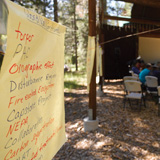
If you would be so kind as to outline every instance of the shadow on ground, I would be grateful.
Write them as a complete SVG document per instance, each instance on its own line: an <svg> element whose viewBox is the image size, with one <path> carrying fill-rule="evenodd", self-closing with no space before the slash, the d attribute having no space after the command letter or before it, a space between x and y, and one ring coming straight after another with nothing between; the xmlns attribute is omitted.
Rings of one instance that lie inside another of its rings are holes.
<svg viewBox="0 0 160 160"><path fill-rule="evenodd" d="M152 160L160 160L160 117L157 116L157 107L154 102L148 102L147 108L142 108L141 112L132 109L128 106L124 111L123 106L123 95L124 97L123 85L121 81L115 82L110 81L108 84L106 81L104 88L104 95L101 97L97 97L97 116L99 120L99 125L97 130L89 132L84 132L83 125L83 118L87 117L88 103L88 95L86 89L80 89L74 90L70 92L65 93L65 99L66 121L66 132L68 140L67 141L56 155L53 160L119 160L117 159L126 160L133 160L137 159Z"/></svg>

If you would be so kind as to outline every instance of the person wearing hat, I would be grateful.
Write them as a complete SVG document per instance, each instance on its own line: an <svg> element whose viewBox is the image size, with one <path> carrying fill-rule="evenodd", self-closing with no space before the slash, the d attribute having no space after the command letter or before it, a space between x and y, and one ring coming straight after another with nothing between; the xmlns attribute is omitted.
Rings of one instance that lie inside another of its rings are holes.
<svg viewBox="0 0 160 160"><path fill-rule="evenodd" d="M146 79L145 78L148 74L149 76L149 74L152 69L152 66L149 62L146 66L146 68L141 71L139 75L139 78L143 85L144 83L145 85Z"/></svg>
<svg viewBox="0 0 160 160"><path fill-rule="evenodd" d="M154 76L158 70L158 67L155 63L153 66L152 64L152 69L149 73L149 76Z"/></svg>
<svg viewBox="0 0 160 160"><path fill-rule="evenodd" d="M160 85L160 70L158 69L159 67L155 64L154 66L153 64L153 69L151 73L150 71L150 75L153 76L157 77L158 79L158 85Z"/></svg>

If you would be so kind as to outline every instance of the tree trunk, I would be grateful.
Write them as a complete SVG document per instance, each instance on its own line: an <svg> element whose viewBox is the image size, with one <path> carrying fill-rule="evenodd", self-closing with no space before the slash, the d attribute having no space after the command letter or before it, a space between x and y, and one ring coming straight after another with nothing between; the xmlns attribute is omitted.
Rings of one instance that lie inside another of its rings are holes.
<svg viewBox="0 0 160 160"><path fill-rule="evenodd" d="M74 1L74 33L75 47L75 59L76 71L78 71L78 62L77 49L77 37L76 33L77 35L76 29L77 31L76 18L76 1Z"/></svg>
<svg viewBox="0 0 160 160"><path fill-rule="evenodd" d="M58 4L57 0L54 0L54 21L57 22L58 22Z"/></svg>
<svg viewBox="0 0 160 160"><path fill-rule="evenodd" d="M43 8L44 6L43 11L43 15L46 16L46 0L44 0L44 4Z"/></svg>

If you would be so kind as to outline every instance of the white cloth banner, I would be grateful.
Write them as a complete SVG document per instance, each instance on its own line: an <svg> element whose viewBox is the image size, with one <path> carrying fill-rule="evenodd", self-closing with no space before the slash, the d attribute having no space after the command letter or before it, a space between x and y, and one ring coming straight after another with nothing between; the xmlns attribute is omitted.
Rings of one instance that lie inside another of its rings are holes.
<svg viewBox="0 0 160 160"><path fill-rule="evenodd" d="M91 78L93 70L94 61L95 55L95 37L90 37L89 35L88 39L88 43L87 56L87 89L89 93L89 89L91 88L89 88L91 80Z"/></svg>

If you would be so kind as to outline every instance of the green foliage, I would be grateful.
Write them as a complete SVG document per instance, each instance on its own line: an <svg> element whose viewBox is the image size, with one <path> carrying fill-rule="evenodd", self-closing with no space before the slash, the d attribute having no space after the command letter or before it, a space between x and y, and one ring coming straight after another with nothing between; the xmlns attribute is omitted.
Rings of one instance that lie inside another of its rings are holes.
<svg viewBox="0 0 160 160"><path fill-rule="evenodd" d="M52 16L50 16L50 13L53 12L53 6L51 2L53 1L49 0L14 0L14 1L22 6L26 7L27 8L31 8L37 12L37 13L47 17L51 19L52 19L53 15L52 13Z"/></svg>
<svg viewBox="0 0 160 160"><path fill-rule="evenodd" d="M86 86L86 76L85 72L66 72L64 76L64 88L67 89L78 89L83 87Z"/></svg>
<svg viewBox="0 0 160 160"><path fill-rule="evenodd" d="M119 16L130 17L131 15L131 10L133 5L132 3L128 3L119 1L111 0L107 0L107 14L113 16ZM108 22L107 23L111 25L115 25L119 26L119 21L112 20L108 20Z"/></svg>
<svg viewBox="0 0 160 160"><path fill-rule="evenodd" d="M70 66L73 64L75 64L75 27L74 14L76 14L76 31L77 43L78 61L78 68L82 68L80 67L86 65L86 50L87 46L88 30L88 19L87 10L88 8L87 3L88 2L79 0L80 1L70 0L66 0L64 1L60 1L59 4L59 22L66 26L67 28L67 30L65 40L65 47L66 45L65 54L65 63ZM75 9L74 7L75 4Z"/></svg>
<svg viewBox="0 0 160 160"><path fill-rule="evenodd" d="M58 18L59 22L67 27L65 38L65 62L68 66L72 66L72 64L75 64L76 52L77 54L78 68L81 68L81 66L86 66L86 57L87 49L88 29L88 1L82 0L77 0L79 1L73 0L59 0L58 3ZM53 20L54 16L54 7L53 0L15 0L15 2L27 8L31 8L36 11L36 12L49 18Z"/></svg>
<svg viewBox="0 0 160 160"><path fill-rule="evenodd" d="M64 88L73 89L77 89L82 87L82 86L78 84L74 81L65 81L64 84Z"/></svg>

